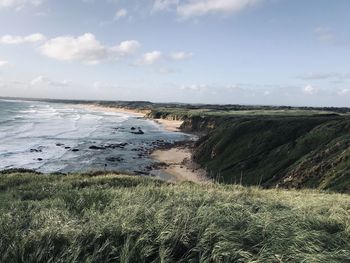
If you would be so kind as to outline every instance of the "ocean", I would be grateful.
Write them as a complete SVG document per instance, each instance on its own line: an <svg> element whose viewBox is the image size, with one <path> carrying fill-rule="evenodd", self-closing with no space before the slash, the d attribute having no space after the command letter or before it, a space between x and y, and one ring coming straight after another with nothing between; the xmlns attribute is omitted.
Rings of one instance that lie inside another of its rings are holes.
<svg viewBox="0 0 350 263"><path fill-rule="evenodd" d="M178 132L170 132L165 130L158 124L153 121L123 113L105 112L88 108L81 107L71 104L54 103L27 101L20 101L0 100L0 170L19 168L31 169L45 173L52 173L59 172L63 173L97 171L116 171L138 173L147 170L154 162L147 154L156 144L163 144L192 139L191 135ZM135 134L140 128L145 134Z"/></svg>

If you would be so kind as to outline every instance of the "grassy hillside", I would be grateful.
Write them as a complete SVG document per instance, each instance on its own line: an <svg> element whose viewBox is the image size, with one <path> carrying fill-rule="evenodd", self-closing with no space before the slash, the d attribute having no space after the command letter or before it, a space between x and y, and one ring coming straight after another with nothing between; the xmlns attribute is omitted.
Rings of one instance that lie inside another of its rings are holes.
<svg viewBox="0 0 350 263"><path fill-rule="evenodd" d="M195 147L194 159L206 169L210 176L221 182L230 183L240 182L245 185L260 185L266 187L306 188L328 189L343 192L350 192L350 123L349 108L326 108L263 106L222 105L194 105L169 103L157 104L146 102L99 102L99 104L112 107L117 106L147 111L150 118L155 118L184 120L186 122L181 126L183 131L195 132L201 135L206 134Z"/></svg>
<svg viewBox="0 0 350 263"><path fill-rule="evenodd" d="M293 187L300 188L307 187L333 190L338 191L350 191L350 118L346 116L321 115L317 116L267 116L251 117L243 116L235 118L228 118L216 119L214 126L207 135L200 140L195 151L194 158L208 170L211 175L221 181L229 183L240 182L246 185L260 185L269 187L278 185L286 187Z"/></svg>
<svg viewBox="0 0 350 263"><path fill-rule="evenodd" d="M350 195L320 193L315 191L298 191L264 190L224 185L197 185L189 183L174 185L146 178L115 175L45 175L26 173L0 174L0 262L252 262L350 262Z"/></svg>

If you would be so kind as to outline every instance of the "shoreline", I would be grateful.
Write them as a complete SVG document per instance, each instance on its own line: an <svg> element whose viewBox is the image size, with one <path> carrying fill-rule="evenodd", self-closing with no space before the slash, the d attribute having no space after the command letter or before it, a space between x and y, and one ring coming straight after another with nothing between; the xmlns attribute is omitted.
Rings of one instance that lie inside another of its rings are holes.
<svg viewBox="0 0 350 263"><path fill-rule="evenodd" d="M146 117L147 112L141 112L136 110L132 110L123 108L115 107L109 107L91 104L77 104L79 107L91 110L107 112L122 113L133 115L136 117Z"/></svg>
<svg viewBox="0 0 350 263"><path fill-rule="evenodd" d="M176 182L180 182L189 181L197 183L207 183L211 181L208 178L205 170L192 160L192 154L190 145L186 144L181 146L175 145L169 148L164 148L156 149L150 154L150 158L159 163L160 167L154 169L153 171L166 173ZM183 121L147 118L148 111L141 111L117 107L109 107L97 105L79 104L79 106L92 110L95 110L107 112L124 113L132 115L136 117L146 118L162 126L166 131L175 132L181 132L180 127L182 125Z"/></svg>
<svg viewBox="0 0 350 263"><path fill-rule="evenodd" d="M117 107L109 107L97 105L89 104L79 104L79 106L92 110L93 110L118 113L123 113L132 115L136 117L140 117L149 119L160 125L167 131L176 132L180 132L180 126L182 125L183 121L174 120L162 119L158 119L148 118L146 113L150 112L146 110L144 111L140 111L136 110Z"/></svg>

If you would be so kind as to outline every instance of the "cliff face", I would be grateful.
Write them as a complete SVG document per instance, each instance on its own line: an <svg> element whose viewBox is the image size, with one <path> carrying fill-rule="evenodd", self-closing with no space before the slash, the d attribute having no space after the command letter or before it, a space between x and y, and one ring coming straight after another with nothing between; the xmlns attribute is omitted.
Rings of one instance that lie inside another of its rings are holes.
<svg viewBox="0 0 350 263"><path fill-rule="evenodd" d="M194 153L194 159L206 169L211 177L227 183L241 183L245 185L260 185L266 187L273 187L277 186L299 188L309 187L323 189L328 189L345 192L350 190L350 121L349 117L333 116L281 117L272 116L246 117L236 117L217 118L207 117L195 117L185 120L182 130L196 132L201 131L206 133L197 143Z"/></svg>
<svg viewBox="0 0 350 263"><path fill-rule="evenodd" d="M189 132L200 133L204 135L216 129L219 124L220 124L220 120L210 117L204 117L196 116L194 117L188 118L184 120L183 124L181 126L181 130L187 132Z"/></svg>
<svg viewBox="0 0 350 263"><path fill-rule="evenodd" d="M266 111L266 116L261 108L251 112L240 111L212 111L208 109L191 107L187 108L182 106L170 107L165 104L161 107L149 107L147 117L156 119L183 120L181 128L183 132L192 132L201 136L195 146L193 158L206 169L210 177L221 182L230 183L241 183L245 185L259 185L264 187L311 188L327 189L344 192L350 192L350 116L314 111L301 112L289 109L283 113L279 107L276 111Z"/></svg>

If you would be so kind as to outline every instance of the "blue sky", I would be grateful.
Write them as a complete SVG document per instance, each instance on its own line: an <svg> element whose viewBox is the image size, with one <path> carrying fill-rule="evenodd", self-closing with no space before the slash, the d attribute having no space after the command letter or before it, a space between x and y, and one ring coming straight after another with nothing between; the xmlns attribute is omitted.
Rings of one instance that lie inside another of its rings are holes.
<svg viewBox="0 0 350 263"><path fill-rule="evenodd" d="M134 0L0 0L0 96L10 96L79 99L138 100L173 102L290 105L327 106L350 106L350 36L348 27L350 23L350 1L345 0Z"/></svg>

